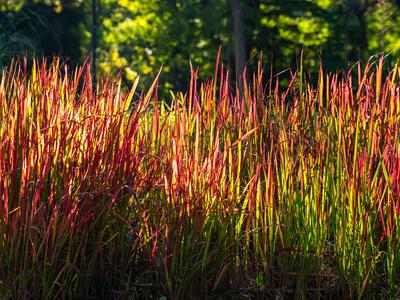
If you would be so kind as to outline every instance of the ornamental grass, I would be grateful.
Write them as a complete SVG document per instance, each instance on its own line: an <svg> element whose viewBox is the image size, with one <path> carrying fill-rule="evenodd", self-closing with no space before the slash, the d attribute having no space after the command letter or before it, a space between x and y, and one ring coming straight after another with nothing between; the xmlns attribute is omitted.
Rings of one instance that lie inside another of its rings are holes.
<svg viewBox="0 0 400 300"><path fill-rule="evenodd" d="M15 62L2 71L0 83L0 296L4 299L160 299L299 298L395 298L400 296L400 254L398 247L400 228L400 70L397 66L387 71L383 59L365 64L357 64L347 72L329 74L320 69L317 83L311 84L304 79L303 70L293 72L283 88L280 76L265 77L261 60L254 74L245 80L242 91L231 79L229 71L217 60L214 78L200 79L198 70L191 69L190 83L186 92L174 94L171 100L159 100L157 90L160 72L146 92L137 91L138 80L128 90L119 78L106 77L93 84L88 63L72 71L55 58L52 62Z"/></svg>

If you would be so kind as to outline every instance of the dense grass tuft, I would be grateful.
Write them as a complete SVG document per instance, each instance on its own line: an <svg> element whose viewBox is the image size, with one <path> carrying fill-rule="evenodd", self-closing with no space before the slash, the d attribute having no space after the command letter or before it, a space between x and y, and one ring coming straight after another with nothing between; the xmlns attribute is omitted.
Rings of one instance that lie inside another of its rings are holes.
<svg viewBox="0 0 400 300"><path fill-rule="evenodd" d="M261 62L250 83L245 82L243 94L230 84L229 72L217 64L215 78L199 82L197 71L192 70L188 93L176 96L170 104L157 100L157 76L148 93L139 96L135 93L136 83L131 91L124 91L120 80L103 79L93 91L88 65L70 72L56 60L49 64L35 62L29 71L24 63L12 65L2 73L0 86L0 298L26 299L91 298L117 299L166 297L176 299L216 297L291 298L394 298L400 296L399 280L400 254L398 249L400 218L400 127L399 70L397 66L384 78L382 59L363 68L359 65L344 75L320 73L317 85L311 86L295 73L283 91L276 76L265 82Z"/></svg>

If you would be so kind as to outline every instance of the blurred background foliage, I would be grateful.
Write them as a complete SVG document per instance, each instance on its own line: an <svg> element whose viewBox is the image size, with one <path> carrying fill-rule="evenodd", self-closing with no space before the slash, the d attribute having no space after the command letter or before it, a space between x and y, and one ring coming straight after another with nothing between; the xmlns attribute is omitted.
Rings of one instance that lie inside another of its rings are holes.
<svg viewBox="0 0 400 300"><path fill-rule="evenodd" d="M372 55L385 51L394 63L400 52L400 0L97 0L96 11L98 16L97 29L97 65L98 73L110 71L116 73L121 69L123 78L128 85L140 74L143 83L147 84L163 64L161 87L165 89L183 90L187 84L190 60L195 67L200 66L202 75L213 74L218 47L222 46L222 60L233 69L255 59L263 52L274 72L297 66L300 52L304 51L304 67L311 72L317 69L321 60L327 70L334 71L345 67L360 59L365 61ZM29 54L49 57L55 55L61 56L73 65L80 63L91 54L92 0L0 0L0 64L5 65L14 57Z"/></svg>
<svg viewBox="0 0 400 300"><path fill-rule="evenodd" d="M81 62L86 52L84 49L88 44L86 37L87 33L86 15L83 9L84 5L84 1L41 1L29 0L23 1L19 0L0 0L0 65L7 65L14 57L20 57L24 55L33 56L61 56L74 65Z"/></svg>

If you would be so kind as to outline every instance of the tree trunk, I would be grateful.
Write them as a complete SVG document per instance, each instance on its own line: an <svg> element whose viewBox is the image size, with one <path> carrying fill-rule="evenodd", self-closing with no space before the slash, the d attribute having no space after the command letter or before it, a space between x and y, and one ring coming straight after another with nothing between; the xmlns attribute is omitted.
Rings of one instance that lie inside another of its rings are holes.
<svg viewBox="0 0 400 300"><path fill-rule="evenodd" d="M357 27L349 26L349 20L345 20L345 26L346 38L349 45L351 45L351 50L347 54L347 59L351 61L356 61L362 58L368 51L369 46L367 32L367 9L370 7L375 7L379 1L375 0L354 0L356 1L351 1L344 7L348 10L349 18L354 17L357 21Z"/></svg>
<svg viewBox="0 0 400 300"><path fill-rule="evenodd" d="M246 45L244 29L243 11L242 9L241 0L231 0L231 4L233 24L233 29L234 37L233 37L235 48L235 55L236 75L236 79L239 86L241 96L243 92L243 71L247 61L246 54Z"/></svg>
<svg viewBox="0 0 400 300"><path fill-rule="evenodd" d="M93 92L95 91L96 87L96 61L97 37L97 9L96 0L92 0L92 30L91 34L92 58L91 64L92 72L92 84Z"/></svg>

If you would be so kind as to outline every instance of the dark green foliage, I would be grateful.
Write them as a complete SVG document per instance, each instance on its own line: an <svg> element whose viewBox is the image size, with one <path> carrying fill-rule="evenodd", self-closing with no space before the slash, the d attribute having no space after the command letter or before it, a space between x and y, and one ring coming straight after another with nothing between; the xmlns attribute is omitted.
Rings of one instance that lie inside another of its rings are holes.
<svg viewBox="0 0 400 300"><path fill-rule="evenodd" d="M27 1L24 5L20 7L16 5L10 6L0 11L0 64L6 64L10 62L12 58L27 55L31 58L33 54L38 57L49 57L58 56L69 62L70 64L75 65L82 61L83 22L85 16L81 5L77 5L73 3L64 5L60 7Z"/></svg>

